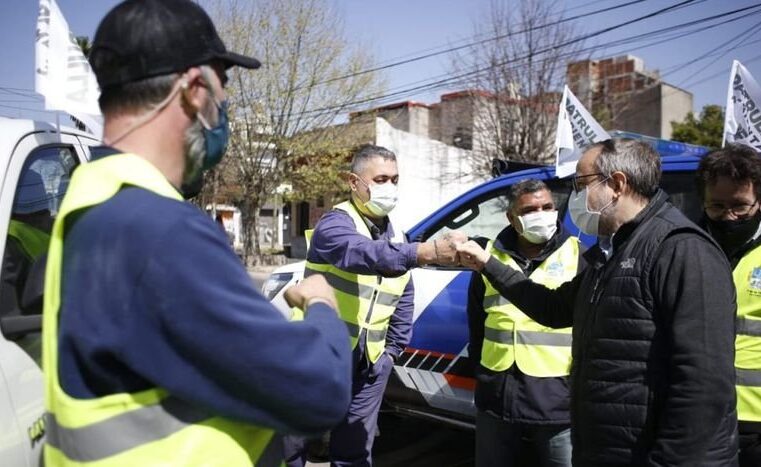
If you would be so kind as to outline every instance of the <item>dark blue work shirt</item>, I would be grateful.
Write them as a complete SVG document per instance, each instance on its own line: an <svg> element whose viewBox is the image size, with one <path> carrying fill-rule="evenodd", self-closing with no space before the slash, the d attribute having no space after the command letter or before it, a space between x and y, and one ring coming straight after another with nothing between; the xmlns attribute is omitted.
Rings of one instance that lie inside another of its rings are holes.
<svg viewBox="0 0 761 467"><path fill-rule="evenodd" d="M368 238L358 232L351 217L344 211L335 209L323 215L315 228L307 257L308 261L321 264L328 264L351 273L369 275L378 275L386 277L398 277L417 265L417 243L393 243L394 234L393 227L386 217L385 225L379 227L367 221L372 237ZM414 309L414 286L411 278L391 318L386 338L386 351L396 359L410 342Z"/></svg>
<svg viewBox="0 0 761 467"><path fill-rule="evenodd" d="M305 321L290 323L256 290L254 284L218 226L193 205L164 197L143 189L131 187L70 221L64 244L62 298L59 341L60 379L66 393L81 399L159 387L184 400L215 413L286 433L315 434L328 429L344 417L350 398L351 355L346 327L329 306L317 303L308 308Z"/></svg>

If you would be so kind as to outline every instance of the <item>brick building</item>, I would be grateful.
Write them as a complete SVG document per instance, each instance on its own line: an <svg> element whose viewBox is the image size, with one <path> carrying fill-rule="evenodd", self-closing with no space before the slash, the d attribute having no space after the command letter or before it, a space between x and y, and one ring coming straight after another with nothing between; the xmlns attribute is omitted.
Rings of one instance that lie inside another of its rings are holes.
<svg viewBox="0 0 761 467"><path fill-rule="evenodd" d="M631 54L598 60L585 60L569 63L567 67L567 83L571 90L577 97L595 116L606 129L616 129L630 131L655 137L671 139L671 121L683 121L688 113L693 110L693 97L691 93L662 81L658 71L647 70L642 59Z"/></svg>
<svg viewBox="0 0 761 467"><path fill-rule="evenodd" d="M383 118L394 128L460 148L479 151L487 144L488 136L480 121L488 115L494 98L488 92L473 90L465 90L441 95L439 103L427 104L411 101L400 102L350 114L350 122L357 122L375 118Z"/></svg>

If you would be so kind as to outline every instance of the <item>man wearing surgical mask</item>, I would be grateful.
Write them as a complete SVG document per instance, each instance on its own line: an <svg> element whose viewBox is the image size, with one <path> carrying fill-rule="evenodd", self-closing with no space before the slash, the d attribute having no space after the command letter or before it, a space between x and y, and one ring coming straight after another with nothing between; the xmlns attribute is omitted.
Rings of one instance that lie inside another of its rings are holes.
<svg viewBox="0 0 761 467"><path fill-rule="evenodd" d="M144 465L273 466L283 462L281 433L318 434L342 420L351 396L351 355L346 328L338 317L334 291L321 276L311 277L285 291L287 301L305 311L304 321L290 322L260 293L218 226L195 206L183 200L183 189L220 161L225 151L228 132L225 85L229 67L259 68L258 60L228 51L203 7L189 0L125 0L110 10L97 27L89 59L101 89L99 104L104 117L104 147L94 149L101 157L76 168L57 214L48 251L43 321L46 423L45 466L78 465L121 466Z"/></svg>
<svg viewBox="0 0 761 467"><path fill-rule="evenodd" d="M336 205L319 220L312 235L307 256L305 275L322 274L335 289L339 312L349 331L353 354L353 396L346 418L330 432L329 457L332 466L370 466L372 462L371 452L376 430L376 423L384 389L395 362L411 339L414 290L409 270L421 264L456 265L455 243L466 241L466 235L453 231L442 238L423 243L406 243L402 232L394 229L388 217L397 203L397 185L399 178L396 155L385 147L364 144L355 150L347 180L351 195L350 199ZM303 466L305 461L305 440L290 436L285 443L286 457L289 467Z"/></svg>
<svg viewBox="0 0 761 467"><path fill-rule="evenodd" d="M668 195L660 189L661 163L658 153L647 143L628 139L614 139L590 146L578 162L569 208L573 222L585 233L598 236L599 243L584 254L589 265L580 275L554 289L531 280L522 273L502 264L472 241L459 247L461 262L483 274L501 295L537 322L557 329L573 325L572 364L570 379L573 465L589 467L635 466L734 466L737 461L737 420L734 384L735 293L729 266L718 245L668 201Z"/></svg>
<svg viewBox="0 0 761 467"><path fill-rule="evenodd" d="M761 227L761 211L759 207L761 188L761 159L756 151L747 146L731 144L706 156L700 162L697 174L698 188L704 204L704 227L717 241L731 263L738 301L735 349L735 360L739 442L739 467L761 466Z"/></svg>
<svg viewBox="0 0 761 467"><path fill-rule="evenodd" d="M553 329L537 323L501 297L488 279L479 274L473 274L469 287L468 310L470 338L468 353L476 366L475 404L478 410L476 420L476 467L521 465L518 458L529 450L533 450L543 466L571 467L571 451L568 378L571 361L571 328ZM569 235L558 221L558 213L550 190L543 181L528 179L512 185L507 195L508 209L506 214L509 225L485 245L485 249L503 264L522 272L536 281L552 287L571 280L586 264L580 253L580 244L577 238Z"/></svg>

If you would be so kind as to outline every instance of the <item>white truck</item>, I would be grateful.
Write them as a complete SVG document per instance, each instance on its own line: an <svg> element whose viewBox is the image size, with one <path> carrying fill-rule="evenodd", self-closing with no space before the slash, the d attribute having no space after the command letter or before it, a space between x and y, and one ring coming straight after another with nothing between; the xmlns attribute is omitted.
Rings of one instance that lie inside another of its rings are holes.
<svg viewBox="0 0 761 467"><path fill-rule="evenodd" d="M41 466L41 451L45 433L43 419L43 377L40 364L41 356L41 297L43 268L39 259L44 256L45 243L38 241L48 235L73 169L90 158L90 148L100 143L92 135L74 129L62 128L60 132L51 123L0 117L0 249L3 253L3 262L0 268L0 464L4 466Z"/></svg>

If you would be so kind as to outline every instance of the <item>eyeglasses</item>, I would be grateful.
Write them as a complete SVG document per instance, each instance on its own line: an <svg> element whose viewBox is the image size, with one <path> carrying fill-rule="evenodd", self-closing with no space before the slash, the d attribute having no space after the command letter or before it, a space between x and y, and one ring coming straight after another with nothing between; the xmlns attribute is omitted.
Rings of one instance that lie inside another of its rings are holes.
<svg viewBox="0 0 761 467"><path fill-rule="evenodd" d="M573 190L578 193L579 192L583 189L586 188L587 184L580 185L578 180L584 179L590 177L601 176L605 174L601 173L593 173L591 174L583 175L579 176L575 176L572 178L572 182Z"/></svg>
<svg viewBox="0 0 761 467"><path fill-rule="evenodd" d="M717 218L722 216L726 211L737 218L743 218L749 216L752 210L758 202L757 200L750 204L738 204L728 207L717 203L708 205L704 205L705 212L712 218Z"/></svg>

